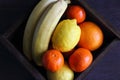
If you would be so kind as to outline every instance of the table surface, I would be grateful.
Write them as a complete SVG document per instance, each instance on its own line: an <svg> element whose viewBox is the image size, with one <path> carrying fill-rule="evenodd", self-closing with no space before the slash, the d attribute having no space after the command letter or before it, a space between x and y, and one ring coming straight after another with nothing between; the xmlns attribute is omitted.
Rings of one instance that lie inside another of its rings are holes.
<svg viewBox="0 0 120 80"><path fill-rule="evenodd" d="M115 46L109 51L108 52L109 54L100 61L99 60L99 64L96 64L96 68L95 68L91 71L89 73L84 80L120 80L120 62L119 64L120 58L120 51L119 53L120 45L120 41L118 40L117 40L113 42L113 46ZM25 14L27 14L36 4L39 0L4 0L0 0L0 34L3 34L10 26L10 25L14 24L15 21ZM34 80L34 79L30 73L17 61L16 60L14 56L8 52L8 51L4 46L0 44L0 80ZM92 8L101 16L112 25L114 30L120 35L120 16L120 1L118 0L85 0L88 4ZM114 52L115 50L115 54Z"/></svg>

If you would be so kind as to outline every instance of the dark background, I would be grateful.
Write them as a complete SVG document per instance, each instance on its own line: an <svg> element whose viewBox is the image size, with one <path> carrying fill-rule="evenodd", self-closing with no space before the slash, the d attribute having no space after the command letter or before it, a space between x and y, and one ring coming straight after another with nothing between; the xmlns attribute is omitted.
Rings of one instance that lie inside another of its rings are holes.
<svg viewBox="0 0 120 80"><path fill-rule="evenodd" d="M15 24L16 21L22 17L28 14L33 8L37 3L40 0L0 0L0 34L2 34L14 24ZM17 61L15 57L9 52L8 51L4 46L0 44L0 80L34 80L34 79L30 73L23 67L21 63L18 62L20 61Z"/></svg>
<svg viewBox="0 0 120 80"><path fill-rule="evenodd" d="M103 58L89 74L84 80L120 80L120 50L120 41L118 40L114 42L112 49L110 47L110 51L107 51L109 54ZM11 25L15 24L15 21L24 16L28 14L33 8L36 5L39 0L0 0L0 34L2 34L8 29L12 26ZM0 44L0 80L34 80L34 78L32 76L15 58L4 46ZM120 35L120 1L118 0L85 0L88 4L92 8L101 16L112 25L113 30L117 32L118 35Z"/></svg>

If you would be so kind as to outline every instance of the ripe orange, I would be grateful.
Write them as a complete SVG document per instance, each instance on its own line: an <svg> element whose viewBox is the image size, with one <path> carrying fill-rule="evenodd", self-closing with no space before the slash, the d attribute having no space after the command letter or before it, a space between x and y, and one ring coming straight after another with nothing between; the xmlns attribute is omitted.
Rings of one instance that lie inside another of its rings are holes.
<svg viewBox="0 0 120 80"><path fill-rule="evenodd" d="M81 72L88 68L89 66L92 62L93 58L92 53L87 49L83 48L79 48L76 50L75 51L70 57L69 60L69 64L71 69L76 72Z"/></svg>
<svg viewBox="0 0 120 80"><path fill-rule="evenodd" d="M78 44L79 47L82 47L91 50L89 51L93 51L97 49L102 45L103 41L103 35L102 31L99 27L99 26L92 22L87 21L89 22L84 22L79 25L81 29L81 35L80 40Z"/></svg>
<svg viewBox="0 0 120 80"><path fill-rule="evenodd" d="M86 17L86 13L84 9L85 8L80 7L82 6L74 5L70 5L66 11L66 14L67 18L72 19L76 19L78 24L79 23L80 23L84 21Z"/></svg>
<svg viewBox="0 0 120 80"><path fill-rule="evenodd" d="M44 54L42 59L43 65L45 68L46 69L52 72L54 72L60 69L64 64L64 58L61 52L57 50L53 49L46 51Z"/></svg>

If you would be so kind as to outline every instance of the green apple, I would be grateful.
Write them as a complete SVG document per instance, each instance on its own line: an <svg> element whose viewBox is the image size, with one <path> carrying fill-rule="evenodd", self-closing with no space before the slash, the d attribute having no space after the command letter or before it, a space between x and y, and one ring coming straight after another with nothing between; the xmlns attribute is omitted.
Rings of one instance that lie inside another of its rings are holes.
<svg viewBox="0 0 120 80"><path fill-rule="evenodd" d="M55 72L47 71L47 76L48 80L73 80L74 78L74 73L69 67L66 63L65 63L61 69Z"/></svg>

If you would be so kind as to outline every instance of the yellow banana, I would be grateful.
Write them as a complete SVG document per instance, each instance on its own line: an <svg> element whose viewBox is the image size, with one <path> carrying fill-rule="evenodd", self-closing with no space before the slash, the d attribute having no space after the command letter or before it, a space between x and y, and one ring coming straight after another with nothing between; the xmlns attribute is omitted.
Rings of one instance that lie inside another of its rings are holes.
<svg viewBox="0 0 120 80"><path fill-rule="evenodd" d="M65 11L68 5L69 4L65 1L63 0L59 0L57 1L47 8L46 10L40 18L40 19L36 27L33 38L32 49L33 58L37 65L41 66L42 64L42 59L41 61L43 53L48 49L49 44L51 36L53 32L61 17Z"/></svg>
<svg viewBox="0 0 120 80"><path fill-rule="evenodd" d="M26 57L30 60L32 60L32 44L33 34L37 23L39 18L43 13L48 6L49 5L53 2L58 1L56 0L41 0L35 7L31 13L28 19L25 29L23 39L23 51Z"/></svg>

